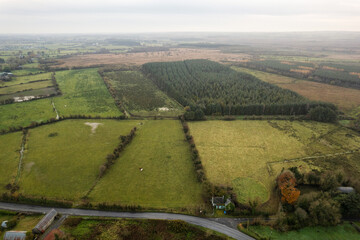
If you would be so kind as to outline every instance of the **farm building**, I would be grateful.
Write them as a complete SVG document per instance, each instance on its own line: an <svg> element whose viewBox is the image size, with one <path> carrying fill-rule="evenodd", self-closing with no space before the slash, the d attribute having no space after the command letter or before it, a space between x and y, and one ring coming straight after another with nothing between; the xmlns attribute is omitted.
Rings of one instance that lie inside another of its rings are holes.
<svg viewBox="0 0 360 240"><path fill-rule="evenodd" d="M44 233L47 228L51 225L58 213L57 212L55 209L52 209L46 214L34 228L32 231L35 234L39 234Z"/></svg>
<svg viewBox="0 0 360 240"><path fill-rule="evenodd" d="M11 80L11 79L13 75L12 73L6 72L1 72L0 75L0 80L8 81Z"/></svg>
<svg viewBox="0 0 360 240"><path fill-rule="evenodd" d="M231 201L228 197L225 201L225 197L223 196L221 197L212 197L211 202L213 207L215 207L217 209L225 209L227 205L228 205L232 202Z"/></svg>
<svg viewBox="0 0 360 240"><path fill-rule="evenodd" d="M353 187L338 187L337 189L340 193L347 194L351 193L355 191Z"/></svg>
<svg viewBox="0 0 360 240"><path fill-rule="evenodd" d="M3 240L25 240L26 238L26 231L7 231L4 236Z"/></svg>

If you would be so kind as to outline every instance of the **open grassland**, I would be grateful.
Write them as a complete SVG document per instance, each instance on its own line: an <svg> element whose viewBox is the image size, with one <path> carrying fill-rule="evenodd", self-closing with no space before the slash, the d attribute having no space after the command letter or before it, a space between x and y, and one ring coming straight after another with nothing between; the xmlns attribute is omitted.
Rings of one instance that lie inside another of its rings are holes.
<svg viewBox="0 0 360 240"><path fill-rule="evenodd" d="M75 115L86 115L106 117L120 116L122 114L116 106L114 100L108 91L103 81L97 71L97 69L83 69L81 70L73 70L56 72L56 79L62 93L62 96L54 98L55 105L60 115L64 116Z"/></svg>
<svg viewBox="0 0 360 240"><path fill-rule="evenodd" d="M160 120L156 121L144 121L143 124L137 132L135 137L122 154L115 164L110 169L108 173L103 177L90 195L90 200L94 202L100 202L115 203L123 205L137 205L161 209L168 208L180 208L193 207L201 204L201 185L196 181L195 170L191 158L190 149L186 141L179 121L169 120ZM143 167L143 171L139 170Z"/></svg>
<svg viewBox="0 0 360 240"><path fill-rule="evenodd" d="M249 229L252 232L254 232L265 239L284 240L291 240L295 239L304 240L314 240L312 239L321 240L355 240L360 239L360 233L352 226L348 222L337 226L327 227L316 226L318 227L306 227L296 231L283 232L279 232L269 227L261 226L250 226Z"/></svg>
<svg viewBox="0 0 360 240"><path fill-rule="evenodd" d="M93 184L98 175L100 165L106 161L107 154L112 153L113 149L119 144L119 136L128 134L132 128L139 123L135 121L95 120L66 120L58 123L43 126L29 130L27 143L25 149L22 174L20 180L20 193L28 196L43 197L55 199L77 200L81 197L84 196ZM94 130L89 126L85 122L95 123L100 123Z"/></svg>
<svg viewBox="0 0 360 240"><path fill-rule="evenodd" d="M127 111L136 115L147 115L176 116L181 115L183 107L174 100L170 98L164 93L158 89L156 85L150 80L142 75L142 73L137 71L116 71L112 72L104 72L104 79L110 86L110 90L113 91L117 99L125 105Z"/></svg>
<svg viewBox="0 0 360 240"><path fill-rule="evenodd" d="M234 54L228 53L223 53L219 50L207 49L174 48L173 48L168 51L145 52L131 53L107 54L93 54L77 55L59 60L60 65L56 65L53 67L74 67L76 66L87 67L96 65L111 64L141 65L148 62L158 62L181 61L187 59L209 59L215 61L238 61L248 57L248 54L238 53Z"/></svg>
<svg viewBox="0 0 360 240"><path fill-rule="evenodd" d="M6 191L5 186L10 183L13 183L17 174L20 154L19 153L21 147L22 137L22 133L20 132L13 133L4 135L0 135L0 189L0 193L4 192Z"/></svg>
<svg viewBox="0 0 360 240"><path fill-rule="evenodd" d="M17 76L22 76L26 75L35 74L43 73L44 71L37 68L23 68L25 69L17 70L12 71L13 74Z"/></svg>
<svg viewBox="0 0 360 240"><path fill-rule="evenodd" d="M273 188L275 179L283 167L298 166L303 172L311 169L325 167L324 162L328 163L327 167L335 166L339 169L344 168L354 174L360 174L360 165L355 154L349 154L350 158L344 157L336 164L336 159L328 160L323 158L307 159L301 159L304 157L349 152L360 148L360 134L337 125L313 122L283 121L215 121L190 122L189 126L199 152L208 179L215 184L232 185L240 200L245 202L250 198L259 197L262 201L268 196ZM265 186L268 193L264 193Z"/></svg>
<svg viewBox="0 0 360 240"><path fill-rule="evenodd" d="M356 109L360 107L360 90L331 85L329 84L315 82L303 80L298 79L265 72L249 69L245 68L233 67L235 70L248 73L253 75L263 81L271 83L283 88L291 90L298 93L303 96L311 100L318 101L330 102L338 106L340 110L341 110L352 115L356 115Z"/></svg>
<svg viewBox="0 0 360 240"><path fill-rule="evenodd" d="M174 239L201 240L210 239L214 240L231 239L226 236L208 229L204 229L181 221L153 220L141 219L120 219L116 220L110 219L90 219L68 218L60 229L75 238L80 240L95 239L111 240L124 239L152 239L163 240Z"/></svg>
<svg viewBox="0 0 360 240"><path fill-rule="evenodd" d="M55 118L56 114L53 110L50 99L41 99L27 102L15 103L4 105L0 105L0 130L7 129L10 127L27 126L31 124L31 122L39 122L47 120L51 118Z"/></svg>

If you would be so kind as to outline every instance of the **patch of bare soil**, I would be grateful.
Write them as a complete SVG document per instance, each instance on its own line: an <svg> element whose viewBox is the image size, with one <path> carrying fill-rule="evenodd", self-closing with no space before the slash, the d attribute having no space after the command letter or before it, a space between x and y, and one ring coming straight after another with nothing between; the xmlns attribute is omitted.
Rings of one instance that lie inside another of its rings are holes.
<svg viewBox="0 0 360 240"><path fill-rule="evenodd" d="M91 127L91 131L93 135L95 133L97 128L99 125L104 125L101 123L95 123L85 122L84 124Z"/></svg>

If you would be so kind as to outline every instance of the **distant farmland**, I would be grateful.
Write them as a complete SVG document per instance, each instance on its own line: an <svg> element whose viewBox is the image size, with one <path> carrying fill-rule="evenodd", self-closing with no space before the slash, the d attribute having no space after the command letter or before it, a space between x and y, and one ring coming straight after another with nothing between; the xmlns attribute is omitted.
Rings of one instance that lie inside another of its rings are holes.
<svg viewBox="0 0 360 240"><path fill-rule="evenodd" d="M276 85L280 87L288 89L298 93L303 96L311 100L318 101L330 102L338 106L340 110L344 111L347 113L354 113L352 114L360 113L360 90L348 88L321 83L297 79L293 78L265 72L244 68L233 67L235 70L252 74L262 80Z"/></svg>

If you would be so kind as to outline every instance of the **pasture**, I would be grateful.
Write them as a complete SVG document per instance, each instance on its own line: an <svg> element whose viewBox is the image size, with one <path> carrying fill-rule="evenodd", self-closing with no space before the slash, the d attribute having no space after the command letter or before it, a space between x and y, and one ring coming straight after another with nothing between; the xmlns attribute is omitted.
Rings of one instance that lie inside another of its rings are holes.
<svg viewBox="0 0 360 240"><path fill-rule="evenodd" d="M14 103L5 105L0 105L0 130L6 130L11 127L27 126L34 122L39 122L47 120L51 118L55 118L56 114L53 109L50 99L40 99L38 100L18 103Z"/></svg>
<svg viewBox="0 0 360 240"><path fill-rule="evenodd" d="M14 77L11 81L0 81L0 86L2 87L28 83L33 81L46 80L50 80L51 78L51 74L53 74L49 72L47 73L37 74L33 75L19 76Z"/></svg>
<svg viewBox="0 0 360 240"><path fill-rule="evenodd" d="M110 204L114 203L124 205L139 205L145 207L156 208L161 209L194 207L200 205L202 201L201 198L202 187L196 180L195 170L191 159L191 155L189 146L185 139L180 122L172 120L159 120L155 121L144 121L137 132L135 137L108 172L99 182L90 195L90 201L97 203L105 202ZM143 167L143 171L139 170Z"/></svg>
<svg viewBox="0 0 360 240"><path fill-rule="evenodd" d="M323 83L301 80L276 74L259 71L246 68L233 67L233 69L239 71L248 73L253 75L263 81L271 83L283 88L291 90L311 100L318 101L329 102L335 104L340 110L355 116L358 111L355 109L360 107L360 90L356 89L346 88Z"/></svg>
<svg viewBox="0 0 360 240"><path fill-rule="evenodd" d="M19 152L21 147L22 139L22 132L13 133L4 135L0 135L0 189L0 193L6 192L5 186L10 183L13 183L17 174L19 162L20 154Z"/></svg>
<svg viewBox="0 0 360 240"><path fill-rule="evenodd" d="M62 92L62 96L54 98L55 105L58 111L60 116L79 115L87 115L105 117L113 117L123 115L116 106L114 100L108 91L103 81L97 71L97 69L83 69L81 70L73 70L56 72L56 80Z"/></svg>
<svg viewBox="0 0 360 240"><path fill-rule="evenodd" d="M22 172L20 180L20 188L19 192L26 196L43 197L54 199L79 200L80 197L84 196L93 184L99 173L99 168L106 160L107 154L112 153L113 149L119 144L119 136L128 134L132 128L139 123L135 121L97 120L66 120L60 122L35 128L29 130L27 143L25 149ZM86 122L95 123L100 123L95 130L86 124Z"/></svg>
<svg viewBox="0 0 360 240"><path fill-rule="evenodd" d="M166 94L159 90L155 84L150 80L142 75L142 73L137 71L116 71L112 72L104 72L104 79L110 86L111 91L113 91L117 99L125 105L126 110L135 115L148 115L175 116L181 115L183 107L173 99L169 98Z"/></svg>
<svg viewBox="0 0 360 240"><path fill-rule="evenodd" d="M246 202L250 198L259 198L264 202L273 188L275 179L283 167L298 166L301 171L308 171L313 168L332 167L342 168L346 171L352 171L352 174L360 173L360 164L352 158L352 154L346 154L343 162L337 162L333 159L341 156L334 155L331 161L323 163L324 158L302 159L309 156L320 156L328 154L342 153L359 149L360 143L360 134L337 125L316 122L280 121L249 121L245 120L229 121L222 121L214 120L202 122L189 122L190 131L193 136L209 181L218 185L228 185L233 186L235 191L239 196L240 201ZM267 193L263 191L267 188Z"/></svg>

